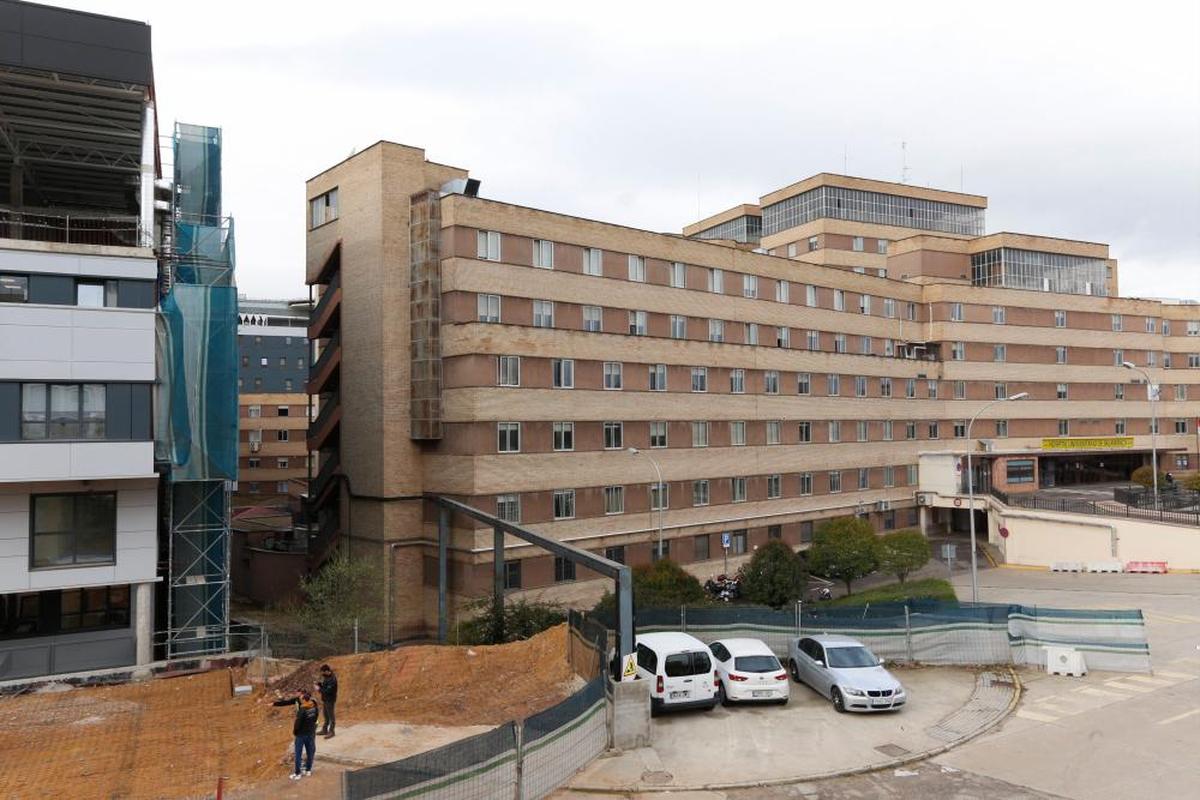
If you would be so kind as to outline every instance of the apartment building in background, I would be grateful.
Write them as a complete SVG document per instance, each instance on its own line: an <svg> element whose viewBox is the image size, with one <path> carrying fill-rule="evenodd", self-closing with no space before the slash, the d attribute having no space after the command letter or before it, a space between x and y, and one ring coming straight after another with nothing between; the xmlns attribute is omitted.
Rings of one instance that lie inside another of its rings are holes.
<svg viewBox="0 0 1200 800"><path fill-rule="evenodd" d="M287 505L289 498L298 498L305 493L308 474L308 449L306 441L309 418L309 396L307 392L309 345L307 337L309 301L239 299L238 320L239 388L239 480L232 500L235 506L258 505Z"/></svg>
<svg viewBox="0 0 1200 800"><path fill-rule="evenodd" d="M921 454L976 452L977 486L1015 493L1052 485L1124 479L1157 448L1163 469L1196 470L1200 383L1200 305L1121 297L1108 246L1028 234L985 232L985 197L845 176L817 175L690 226L680 235L651 232L482 198L466 170L427 161L422 150L381 141L308 181L307 281L319 293L308 330L316 349L307 390L320 401L307 441L316 458L310 496L320 553L338 542L386 561L392 636L422 635L436 620L436 539L421 493L445 495L627 564L649 563L655 556L661 509L665 555L684 564L718 561L726 532L736 557L773 538L803 548L823 519L855 514L879 529L961 527L962 512L919 505ZM448 580L456 596L479 595L492 586L491 531L455 518ZM570 563L513 540L506 545L505 586L515 591L583 580ZM1162 391L1154 409L1126 361L1151 375ZM995 404L980 416L968 442L967 421L991 401L1027 392L1029 399Z"/></svg>
<svg viewBox="0 0 1200 800"><path fill-rule="evenodd" d="M155 463L152 393L156 380L155 311L158 300L153 181L159 176L150 28L141 23L22 3L0 2L0 164L0 679L150 662L152 655L156 583L160 580L158 543L159 481Z"/></svg>

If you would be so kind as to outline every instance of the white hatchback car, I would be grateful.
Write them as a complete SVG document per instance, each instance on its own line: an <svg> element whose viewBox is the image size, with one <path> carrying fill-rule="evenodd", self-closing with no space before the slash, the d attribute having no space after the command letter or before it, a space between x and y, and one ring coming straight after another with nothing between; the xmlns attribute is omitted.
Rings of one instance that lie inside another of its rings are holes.
<svg viewBox="0 0 1200 800"><path fill-rule="evenodd" d="M788 668L794 680L804 683L830 699L838 712L852 711L863 712L898 710L907 702L906 692L898 680L882 666L882 662L858 640L840 635L817 635L792 640L789 646L789 659Z"/></svg>
<svg viewBox="0 0 1200 800"><path fill-rule="evenodd" d="M650 681L651 715L656 715L662 711L690 708L712 709L717 703L718 683L709 648L697 638L683 632L659 632L639 635L635 638L636 678Z"/></svg>
<svg viewBox="0 0 1200 800"><path fill-rule="evenodd" d="M789 698L789 687L788 676L780 662L766 644L760 640L747 638L718 640L709 645L714 658L717 675L720 682L719 697L722 704L727 706L735 702L755 701L787 703Z"/></svg>

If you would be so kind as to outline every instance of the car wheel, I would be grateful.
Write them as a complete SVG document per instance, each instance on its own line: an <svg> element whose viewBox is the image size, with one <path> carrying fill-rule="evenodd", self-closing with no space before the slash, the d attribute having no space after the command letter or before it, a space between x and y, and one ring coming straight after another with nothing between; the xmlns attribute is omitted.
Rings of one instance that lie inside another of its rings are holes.
<svg viewBox="0 0 1200 800"><path fill-rule="evenodd" d="M780 706L784 706L788 705L790 697L783 697L779 702Z"/></svg>
<svg viewBox="0 0 1200 800"><path fill-rule="evenodd" d="M732 702L726 693L723 685L718 687L717 698L721 705L725 707L731 706Z"/></svg>
<svg viewBox="0 0 1200 800"><path fill-rule="evenodd" d="M793 659L789 659L788 666L790 675L793 681L797 683L801 682L798 671L797 663Z"/></svg>
<svg viewBox="0 0 1200 800"><path fill-rule="evenodd" d="M835 710L839 713L845 713L846 711L845 703L843 695L837 687L833 687L831 694L831 699Z"/></svg>

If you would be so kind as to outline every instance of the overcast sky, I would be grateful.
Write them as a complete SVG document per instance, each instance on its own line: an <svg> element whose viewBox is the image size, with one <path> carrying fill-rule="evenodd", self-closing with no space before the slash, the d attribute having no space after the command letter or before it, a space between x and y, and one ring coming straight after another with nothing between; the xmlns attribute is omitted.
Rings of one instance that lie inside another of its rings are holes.
<svg viewBox="0 0 1200 800"><path fill-rule="evenodd" d="M358 2L208 2L198 5L145 0L61 0L56 4L147 21L152 25L160 126L167 133L174 120L222 126L225 139L225 210L237 218L238 286L252 296L303 295L304 179L382 138L425 148L429 159L470 169L490 198L654 230L678 232L683 225L822 170L899 181L905 141L909 183L988 195L987 228L1104 242L1119 261L1122 295L1200 297L1200 4L1194 2L1088 3L1023 2L687 3Z"/></svg>

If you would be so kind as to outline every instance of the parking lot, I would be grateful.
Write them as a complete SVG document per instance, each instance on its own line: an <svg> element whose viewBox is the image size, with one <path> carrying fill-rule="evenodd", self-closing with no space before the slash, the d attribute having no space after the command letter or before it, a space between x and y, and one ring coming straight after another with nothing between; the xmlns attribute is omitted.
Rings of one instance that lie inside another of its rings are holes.
<svg viewBox="0 0 1200 800"><path fill-rule="evenodd" d="M972 670L949 668L892 669L909 692L909 705L897 712L866 714L837 714L829 701L806 686L792 682L788 705L749 705L665 714L653 720L653 746L599 759L578 776L573 786L608 789L688 788L800 778L888 762L902 755L933 749L946 743L929 732L942 720L961 708L973 694L977 678Z"/></svg>

